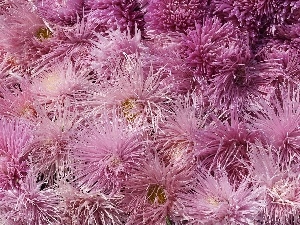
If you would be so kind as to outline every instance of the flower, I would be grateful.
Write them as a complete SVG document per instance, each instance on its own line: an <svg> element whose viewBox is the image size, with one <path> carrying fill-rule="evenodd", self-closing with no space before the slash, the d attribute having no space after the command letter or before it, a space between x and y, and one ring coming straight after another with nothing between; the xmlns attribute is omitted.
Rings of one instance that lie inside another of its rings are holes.
<svg viewBox="0 0 300 225"><path fill-rule="evenodd" d="M196 23L200 23L204 14L207 1L201 1L193 0L189 1L185 0L166 0L162 1L158 0L150 0L146 8L145 20L146 24L147 32L155 34L159 34L163 32L175 32L186 33L188 29L193 29Z"/></svg>
<svg viewBox="0 0 300 225"><path fill-rule="evenodd" d="M6 52L8 52L11 56L15 58L16 63L23 66L28 65L34 62L42 55L47 53L49 50L49 46L48 39L52 37L52 32L51 28L47 26L44 22L33 10L30 3L20 2L16 2L12 7L8 9L0 18L0 26L2 31L0 35L0 44Z"/></svg>
<svg viewBox="0 0 300 225"><path fill-rule="evenodd" d="M232 45L235 45L237 38L237 32L231 23L222 24L218 18L214 17L204 19L203 24L197 23L195 29L189 30L186 35L183 36L182 43L183 54L186 58L186 62L188 66L192 67L195 71L196 76L200 76L209 77L213 74L215 66L223 62L224 59L230 57L227 53Z"/></svg>
<svg viewBox="0 0 300 225"><path fill-rule="evenodd" d="M89 191L79 190L67 183L60 182L60 185L58 190L63 200L61 203L60 207L63 213L63 220L64 224L92 224L96 225L111 224L121 225L124 216L122 211L118 207L118 203L120 202L121 196L109 196L102 193L99 190L91 192Z"/></svg>
<svg viewBox="0 0 300 225"><path fill-rule="evenodd" d="M37 13L43 18L50 22L64 25L68 25L73 24L77 22L76 19L77 15L79 15L83 9L83 0L66 0L62 1L58 0L53 1L45 0L34 0L34 3L37 8Z"/></svg>
<svg viewBox="0 0 300 225"><path fill-rule="evenodd" d="M299 142L299 117L300 113L299 100L299 95L298 90L293 87L289 86L287 88L283 88L279 89L279 94L273 97L270 101L266 100L262 100L259 104L253 106L252 112L253 110L254 115L250 121L253 125L255 129L259 130L263 135L264 142L276 148L279 153L282 160L287 161L299 158L300 154L298 150Z"/></svg>
<svg viewBox="0 0 300 225"><path fill-rule="evenodd" d="M95 0L97 1L92 0L88 0L84 3L92 9L90 13L92 17L98 20L101 27L100 31L105 33L109 30L113 30L120 29L122 32L128 29L130 34L134 35L135 33L136 27L143 32L144 28L144 14L143 5L137 0Z"/></svg>
<svg viewBox="0 0 300 225"><path fill-rule="evenodd" d="M0 189L7 189L11 187L15 187L19 186L19 182L26 176L29 164L28 155L32 141L33 135L32 130L32 126L24 121L15 119L10 120L2 117L0 120Z"/></svg>
<svg viewBox="0 0 300 225"><path fill-rule="evenodd" d="M186 206L185 211L189 218L189 224L210 224L208 225L217 224L254 224L258 215L261 211L264 204L263 200L260 197L262 193L262 188L250 185L249 179L245 179L239 184L230 184L229 180L225 173L221 171L214 171L214 176L208 171L202 168L197 171L191 191L182 196L184 203L182 203Z"/></svg>
<svg viewBox="0 0 300 225"><path fill-rule="evenodd" d="M140 163L144 155L144 151L142 135L143 135L142 131L135 127L131 128L123 121L118 116L114 110L112 116L107 112L104 111L101 117L96 119L99 121L85 129L80 133L76 143L72 144L72 150L71 155L74 160L73 164L75 175L75 181L81 188L81 186L88 190L94 190L101 189L107 192L111 192L115 193L119 191L123 183L136 167L140 166Z"/></svg>
<svg viewBox="0 0 300 225"><path fill-rule="evenodd" d="M33 172L31 171L27 175L26 179L22 182L19 189L0 190L2 197L0 201L1 203L0 209L1 215L5 222L5 224L19 225L28 224L42 225L47 224L52 225L60 223L60 217L61 213L58 207L60 202L60 199L57 193L54 189L48 189L40 190L40 184L36 184L36 178Z"/></svg>
<svg viewBox="0 0 300 225"><path fill-rule="evenodd" d="M227 172L231 182L236 182L244 178L248 173L248 168L244 165L249 159L247 154L249 148L249 144L260 138L260 134L257 132L249 128L246 121L241 118L239 118L235 109L228 118L219 118L213 117L210 125L205 128L203 132L200 133L198 138L199 144L196 148L198 157L208 169L213 170L220 168Z"/></svg>
<svg viewBox="0 0 300 225"><path fill-rule="evenodd" d="M78 100L79 101L83 98L84 100L84 94L89 88L91 84L88 79L88 71L75 64L67 57L63 62L57 63L34 74L30 88L30 90L33 94L37 101L41 104L54 104L60 100L67 99L71 100L74 102Z"/></svg>
<svg viewBox="0 0 300 225"><path fill-rule="evenodd" d="M125 212L129 212L129 217L126 224L130 225L137 224L150 224L165 225L167 220L170 224L170 221L179 222L185 218L182 210L184 206L180 204L180 193L189 188L190 179L193 172L193 166L186 162L183 164L179 163L175 165L171 165L166 166L159 160L157 156L149 156L139 168L139 169L135 171L125 184L124 194L125 198L123 203Z"/></svg>
<svg viewBox="0 0 300 225"><path fill-rule="evenodd" d="M251 151L250 155L251 163L251 173L253 184L261 186L264 190L264 196L265 206L263 209L262 218L266 223L275 224L288 224L292 221L297 221L300 210L300 190L299 186L300 180L299 174L291 169L290 162L286 161L284 162L280 162L278 155L272 146L265 146L256 142L256 145L251 145Z"/></svg>

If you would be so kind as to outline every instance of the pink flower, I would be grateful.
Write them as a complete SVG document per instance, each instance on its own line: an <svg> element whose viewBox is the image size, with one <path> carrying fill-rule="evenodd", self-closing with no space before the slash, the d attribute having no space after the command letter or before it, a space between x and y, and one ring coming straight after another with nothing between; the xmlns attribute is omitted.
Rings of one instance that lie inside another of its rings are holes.
<svg viewBox="0 0 300 225"><path fill-rule="evenodd" d="M19 120L12 120L6 119L2 117L0 120L0 188L6 189L10 187L15 187L19 186L19 182L26 176L28 168L29 161L28 160L28 155L33 136L32 127L23 121Z"/></svg>
<svg viewBox="0 0 300 225"><path fill-rule="evenodd" d="M288 161L280 162L277 154L272 147L264 146L260 144L251 145L251 152L250 156L251 160L251 172L253 183L264 188L264 200L266 205L263 209L262 218L267 224L290 224L290 221L297 221L300 210L300 179L298 171L295 173L291 168Z"/></svg>
<svg viewBox="0 0 300 225"><path fill-rule="evenodd" d="M225 173L218 171L214 171L214 176L211 175L209 171L207 171L202 168L197 174L194 179L195 181L191 192L183 195L185 210L189 218L189 224L205 224L209 225L218 224L222 225L239 224L254 224L258 215L261 211L264 204L263 200L259 199L262 193L262 188L251 186L248 179L243 180L240 184L230 184L229 180Z"/></svg>
<svg viewBox="0 0 300 225"><path fill-rule="evenodd" d="M51 225L55 225L60 223L60 217L61 213L59 209L60 198L54 189L48 189L40 190L40 185L36 183L36 178L32 172L29 172L25 180L21 183L20 189L0 190L2 197L0 201L1 203L0 210L2 219L5 221L5 224L20 225L28 224L43 225L47 224Z"/></svg>
<svg viewBox="0 0 300 225"><path fill-rule="evenodd" d="M31 64L41 56L49 51L49 47L48 40L52 35L52 31L34 11L30 4L26 2L21 3L17 1L12 7L8 9L5 13L0 19L0 26L2 31L0 35L0 44L15 60L17 64L22 64L22 66L29 64Z"/></svg>
<svg viewBox="0 0 300 225"><path fill-rule="evenodd" d="M265 100L260 101L260 104L256 105L252 110L255 113L251 121L256 129L262 132L265 142L275 147L283 160L288 160L295 159L299 158L300 154L298 146L300 145L300 139L299 120L300 116L299 93L294 87L288 86L288 88L286 89L282 87L277 91L280 91L278 95L273 97L270 101Z"/></svg>
<svg viewBox="0 0 300 225"><path fill-rule="evenodd" d="M63 213L63 220L62 220L64 224L90 224L99 225L110 224L121 225L124 216L123 212L119 209L118 205L122 197L123 196L108 196L102 193L98 190L92 192L83 190L79 190L67 183L60 182L60 185L58 191L63 200L61 203L60 207Z"/></svg>
<svg viewBox="0 0 300 225"><path fill-rule="evenodd" d="M197 153L202 162L207 168L215 170L216 169L221 168L227 172L231 182L236 182L244 178L248 174L248 169L244 163L248 161L248 152L249 144L254 142L258 138L260 138L259 133L248 128L246 121L238 117L233 110L230 117L223 121L217 118L213 118L211 125L207 127L204 131L200 133L198 140Z"/></svg>
<svg viewBox="0 0 300 225"><path fill-rule="evenodd" d="M196 23L201 22L202 18L204 14L206 5L206 1L202 1L192 0L191 1L183 0L176 1L172 0L166 0L162 1L158 0L150 0L146 8L146 12L145 17L147 32L155 34L159 34L163 32L177 32L186 33L188 29L193 29Z"/></svg>
<svg viewBox="0 0 300 225"><path fill-rule="evenodd" d="M166 166L161 162L159 161L158 157L149 156L149 157L145 159L143 164L133 173L125 184L124 196L125 194L124 206L125 210L130 214L126 224L130 225L141 224L165 225L167 220L170 224L170 220L175 222L176 224L185 218L183 212L183 206L180 201L180 193L190 188L189 185L191 181L191 175L193 172L193 167L187 162L184 164L179 163L175 165L170 165Z"/></svg>
<svg viewBox="0 0 300 225"><path fill-rule="evenodd" d="M59 24L67 24L67 25L71 24L76 23L76 17L82 12L83 8L83 0L63 0L65 1L57 0L34 0L34 3L37 8L37 13L43 18L51 22Z"/></svg>
<svg viewBox="0 0 300 225"><path fill-rule="evenodd" d="M37 73L35 73L32 79L32 83L30 89L37 101L41 104L52 104L61 100L66 99L74 101L81 100L83 94L89 89L88 72L81 67L74 65L70 59L66 58L63 62L59 63L53 64L47 68L47 67Z"/></svg>
<svg viewBox="0 0 300 225"><path fill-rule="evenodd" d="M115 111L112 116L105 112L101 112L103 113L101 117L97 118L97 122L85 129L79 135L77 143L74 143L71 154L75 161L73 165L75 173L75 181L78 185L83 187L88 190L93 190L102 189L107 192L111 192L115 193L119 191L123 183L136 167L140 166L140 163L145 155L143 146L142 131L135 127L130 128L128 125L117 116Z"/></svg>
<svg viewBox="0 0 300 225"><path fill-rule="evenodd" d="M125 118L130 122L140 122L157 129L159 121L163 119L167 104L171 102L173 95L171 92L172 84L163 82L164 69L160 68L158 71L154 72L152 67L148 73L144 71L142 61L134 54L132 55L125 55L125 59L118 68L117 67L112 76L112 83L108 83L108 87L99 87L99 93L95 93L88 101L87 104L93 106L95 111L100 110L104 107L110 109L117 107L122 113Z"/></svg>

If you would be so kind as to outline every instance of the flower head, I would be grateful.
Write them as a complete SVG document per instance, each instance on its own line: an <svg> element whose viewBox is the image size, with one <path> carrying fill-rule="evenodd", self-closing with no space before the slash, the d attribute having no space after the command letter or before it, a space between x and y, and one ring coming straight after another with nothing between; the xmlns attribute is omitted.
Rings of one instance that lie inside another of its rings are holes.
<svg viewBox="0 0 300 225"><path fill-rule="evenodd" d="M14 119L12 120L6 119L2 117L0 120L0 189L3 188L14 187L18 186L20 181L26 176L28 168L29 161L28 160L28 154L30 149L30 145L32 141L33 134L30 125L23 121Z"/></svg>
<svg viewBox="0 0 300 225"><path fill-rule="evenodd" d="M136 167L140 166L140 163L145 153L142 144L142 133L136 128L131 128L114 113L111 119L109 114L103 112L102 117L98 118L98 122L84 130L80 135L78 142L73 145L72 156L74 159L75 183L83 187L88 190L90 189L94 190L101 189L107 192L118 192L120 189L122 184Z"/></svg>
<svg viewBox="0 0 300 225"><path fill-rule="evenodd" d="M227 224L225 225L234 224L253 224L265 203L259 198L262 193L262 188L250 185L249 180L246 179L239 184L230 184L229 180L225 173L215 171L213 177L210 172L203 169L199 170L195 178L193 189L191 192L183 195L184 203L186 207L186 214L190 217L189 222L192 224Z"/></svg>
<svg viewBox="0 0 300 225"><path fill-rule="evenodd" d="M40 190L40 184L37 184L35 175L31 171L23 182L22 181L19 189L13 189L4 191L0 190L2 196L1 201L0 199L1 204L0 208L1 216L7 224L18 225L30 224L41 225L47 224L54 225L60 223L60 217L61 213L59 209L60 198L57 193L54 189L48 189Z"/></svg>
<svg viewBox="0 0 300 225"><path fill-rule="evenodd" d="M166 0L162 1L158 0L150 0L146 8L147 12L146 11L145 18L147 31L151 33L158 34L162 32L177 32L186 33L188 29L194 28L195 24L201 22L202 18L204 14L206 5L206 1L190 0L192 1L184 0Z"/></svg>
<svg viewBox="0 0 300 225"><path fill-rule="evenodd" d="M193 166L185 164L185 165L178 164L165 166L158 158L150 156L149 158L145 160L143 164L128 180L125 184L125 188L124 192L125 198L124 203L125 209L130 214L126 224L130 225L133 224L166 224L166 221L171 220L175 222L178 222L184 218L181 207L179 193L189 188L190 179L193 172Z"/></svg>

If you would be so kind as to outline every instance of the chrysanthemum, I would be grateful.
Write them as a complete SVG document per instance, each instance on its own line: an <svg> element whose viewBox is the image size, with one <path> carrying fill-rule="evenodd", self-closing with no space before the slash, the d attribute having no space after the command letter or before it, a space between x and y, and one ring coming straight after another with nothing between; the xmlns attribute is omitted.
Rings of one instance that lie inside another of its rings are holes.
<svg viewBox="0 0 300 225"><path fill-rule="evenodd" d="M112 116L107 113L103 112L102 117L96 119L99 121L90 126L78 135L77 142L73 144L71 155L74 159L74 165L75 181L78 185L83 187L88 190L92 189L93 190L102 189L107 192L118 192L120 189L122 184L136 167L140 166L140 162L142 161L145 154L144 149L142 145L143 141L142 137L143 133L139 128L131 128L114 113Z"/></svg>
<svg viewBox="0 0 300 225"><path fill-rule="evenodd" d="M268 147L265 147L261 144L251 145L251 152L250 156L251 160L251 174L253 183L264 188L264 194L265 206L263 209L261 217L265 224L296 224L299 222L300 206L300 187L299 189L300 180L299 173L292 171L288 161L281 162L276 151L272 146Z"/></svg>
<svg viewBox="0 0 300 225"><path fill-rule="evenodd" d="M63 200L60 206L63 212L63 224L82 225L119 225L123 224L122 219L124 216L122 211L118 208L118 204L121 200L121 196L108 196L100 192L99 190L91 192L89 191L82 191L78 190L74 187L67 183L65 183L60 185L58 190Z"/></svg>
<svg viewBox="0 0 300 225"><path fill-rule="evenodd" d="M15 58L16 63L24 65L31 64L41 56L49 51L49 45L47 40L52 36L52 31L44 22L34 11L30 3L26 2L17 2L13 6L6 11L0 18L0 25L1 29L0 40L1 38L0 45L10 54Z"/></svg>
<svg viewBox="0 0 300 225"><path fill-rule="evenodd" d="M99 21L99 24L102 28L101 32L105 32L111 29L115 30L119 29L123 32L129 29L130 33L134 35L136 27L140 30L144 31L144 14L143 5L141 5L140 1L136 0L95 0L97 1L92 0L88 0L84 3L92 9L90 14Z"/></svg>
<svg viewBox="0 0 300 225"><path fill-rule="evenodd" d="M54 189L48 189L40 190L40 184L36 184L36 178L33 173L29 172L25 180L21 182L20 181L21 185L19 189L4 190L0 190L0 195L2 195L1 201L0 212L1 217L5 222L5 224L18 225L43 225L47 224L52 225L60 224L60 217L61 213L59 209L60 198Z"/></svg>
<svg viewBox="0 0 300 225"><path fill-rule="evenodd" d="M37 13L43 18L51 22L64 25L64 24L69 25L75 23L76 21L77 16L82 13L83 7L83 0L66 0L62 1L58 0L35 0L33 1L37 9Z"/></svg>
<svg viewBox="0 0 300 225"><path fill-rule="evenodd" d="M264 141L269 144L276 148L278 152L283 160L290 160L295 157L299 158L300 156L299 148L300 144L300 132L299 128L300 120L299 122L300 114L299 96L299 91L292 87L288 87L287 89L281 88L279 94L269 101L265 100L260 102L260 104L254 105L253 108L254 115L251 121L255 129L261 131L264 137Z"/></svg>
<svg viewBox="0 0 300 225"><path fill-rule="evenodd" d="M247 167L245 167L244 162L248 160L248 152L249 144L255 141L256 138L261 138L257 132L253 131L247 127L246 121L238 117L236 113L232 112L230 117L225 120L220 118L214 118L210 126L207 127L200 135L198 139L199 140L197 148L197 152L204 165L208 168L213 169L221 168L227 171L229 178L234 182L241 179L247 175L248 171Z"/></svg>
<svg viewBox="0 0 300 225"><path fill-rule="evenodd" d="M138 170L133 173L125 184L124 194L125 198L124 203L126 211L130 214L126 224L130 225L141 224L165 225L172 221L178 223L185 218L183 212L183 206L180 202L180 193L185 190L190 189L189 184L191 181L191 175L193 172L193 167L190 163L171 165L166 166L156 157L150 157L145 159L143 165L140 166Z"/></svg>
<svg viewBox="0 0 300 225"><path fill-rule="evenodd" d="M197 144L199 129L204 128L206 119L203 111L204 111L201 105L201 99L192 94L193 95L180 96L174 104L170 108L170 114L167 115L165 121L161 123L159 131L156 135L156 139L159 145L161 145L164 150L159 151L165 159L169 162L178 161L183 159L181 158L186 158L190 153L194 154L194 151Z"/></svg>
<svg viewBox="0 0 300 225"><path fill-rule="evenodd" d="M25 177L28 169L28 154L33 135L31 126L19 120L12 120L6 119L2 117L0 120L0 189L3 188L14 187L18 186L20 181Z"/></svg>
<svg viewBox="0 0 300 225"><path fill-rule="evenodd" d="M0 86L0 92L2 96L2 98L0 98L0 114L6 116L24 118L31 120L35 119L37 115L36 107L35 104L36 104L33 98L33 96L29 89L27 82L20 82L20 83L17 88L10 88L6 87L2 88Z"/></svg>
<svg viewBox="0 0 300 225"><path fill-rule="evenodd" d="M248 179L245 180L238 184L230 184L229 180L225 173L215 171L214 176L210 175L209 171L203 169L199 170L194 180L193 191L185 194L183 196L186 214L189 216L189 224L204 224L211 225L215 224L230 225L234 224L243 225L254 224L257 216L261 211L264 203L260 196L262 193L262 188L251 186Z"/></svg>
<svg viewBox="0 0 300 225"><path fill-rule="evenodd" d="M65 59L63 62L54 64L47 68L45 68L34 75L30 89L37 101L41 104L49 104L57 102L63 99L68 99L73 101L80 100L83 96L85 92L89 89L90 85L88 78L88 71L80 66L74 65L70 59Z"/></svg>
<svg viewBox="0 0 300 225"><path fill-rule="evenodd" d="M80 117L78 111L67 102L62 102L64 103L54 105L55 110L47 112L45 110L39 113L39 117L35 120L37 124L34 133L35 137L31 146L30 161L36 168L36 169L43 178L43 180L49 184L52 184L58 176L64 176L70 163L69 152L71 143L73 143L79 124L84 116Z"/></svg>
<svg viewBox="0 0 300 225"><path fill-rule="evenodd" d="M201 22L206 8L207 1L191 0L150 0L146 8L146 12L145 17L147 32L157 34L164 32L175 32L186 33L188 29L192 29L195 27L195 23Z"/></svg>
<svg viewBox="0 0 300 225"><path fill-rule="evenodd" d="M116 70L112 76L114 80L108 87L100 89L99 93L95 93L88 101L87 104L92 105L96 111L97 107L100 112L103 107L110 108L116 107L120 109L124 117L130 122L142 120L143 122L147 123L154 128L157 129L158 121L163 119L163 114L166 109L167 104L171 102L172 97L171 89L172 85L171 83L165 84L162 76L165 69L161 68L156 72L154 74L152 67L149 72L144 72L143 66L141 60L135 55L126 56L126 60L124 60L119 68L116 68Z"/></svg>
<svg viewBox="0 0 300 225"><path fill-rule="evenodd" d="M196 28L187 32L187 35L184 36L182 42L183 53L186 58L186 64L196 71L197 76L204 76L208 77L212 75L214 71L215 66L223 62L227 58L231 56L226 53L230 52L232 47L236 45L235 43L237 39L237 32L231 23L227 23L223 24L215 17L213 18L206 18L202 24L196 24Z"/></svg>

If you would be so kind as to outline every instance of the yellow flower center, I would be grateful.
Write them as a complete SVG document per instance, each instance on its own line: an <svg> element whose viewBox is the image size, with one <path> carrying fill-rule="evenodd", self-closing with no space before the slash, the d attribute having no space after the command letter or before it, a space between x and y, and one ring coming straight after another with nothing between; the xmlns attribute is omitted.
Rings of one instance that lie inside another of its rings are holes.
<svg viewBox="0 0 300 225"><path fill-rule="evenodd" d="M121 105L122 111L125 117L129 122L133 122L140 112L140 106L137 104L135 99L129 98L122 102Z"/></svg>
<svg viewBox="0 0 300 225"><path fill-rule="evenodd" d="M52 33L50 29L46 27L41 27L36 31L35 36L35 37L41 41L42 41L51 37L52 35Z"/></svg>
<svg viewBox="0 0 300 225"><path fill-rule="evenodd" d="M147 190L147 198L150 203L153 204L156 202L158 202L160 204L164 204L167 200L167 198L164 190L163 187L157 184L150 184Z"/></svg>

